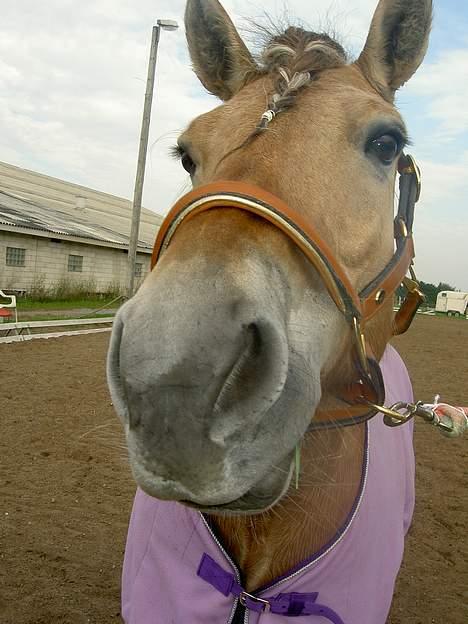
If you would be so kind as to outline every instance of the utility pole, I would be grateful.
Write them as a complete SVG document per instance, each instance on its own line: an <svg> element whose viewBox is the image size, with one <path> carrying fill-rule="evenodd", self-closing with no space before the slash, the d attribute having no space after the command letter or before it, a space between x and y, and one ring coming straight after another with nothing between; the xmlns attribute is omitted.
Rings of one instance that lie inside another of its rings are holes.
<svg viewBox="0 0 468 624"><path fill-rule="evenodd" d="M143 116L140 137L139 150L135 183L133 201L131 228L128 255L128 276L127 295L129 299L134 294L135 270L142 203L143 190L150 123L154 88L157 53L161 30L176 30L178 26L177 22L170 20L157 20L157 25L153 26L144 105Z"/></svg>

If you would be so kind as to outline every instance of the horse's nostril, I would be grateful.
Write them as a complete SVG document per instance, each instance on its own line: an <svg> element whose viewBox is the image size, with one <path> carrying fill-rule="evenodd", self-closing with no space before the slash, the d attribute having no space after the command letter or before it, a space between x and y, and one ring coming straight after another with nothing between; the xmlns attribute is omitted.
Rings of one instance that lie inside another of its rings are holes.
<svg viewBox="0 0 468 624"><path fill-rule="evenodd" d="M259 328L256 323L250 323L247 328L251 337L251 352L253 357L258 357L260 354L263 342L261 333Z"/></svg>
<svg viewBox="0 0 468 624"><path fill-rule="evenodd" d="M281 331L268 321L261 320L244 326L244 346L226 379L219 394L214 407L215 419L210 434L211 440L224 445L225 440L237 432L241 432L247 421L252 425L252 420L259 421L278 398L282 391L286 380L288 363L286 338Z"/></svg>

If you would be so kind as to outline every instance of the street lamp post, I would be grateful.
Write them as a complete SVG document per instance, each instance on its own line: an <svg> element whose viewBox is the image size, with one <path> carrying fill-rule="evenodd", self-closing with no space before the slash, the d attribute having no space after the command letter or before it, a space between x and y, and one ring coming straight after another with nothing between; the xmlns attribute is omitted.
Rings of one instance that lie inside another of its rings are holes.
<svg viewBox="0 0 468 624"><path fill-rule="evenodd" d="M159 19L152 30L152 36L145 96L142 124L141 130L137 168L134 190L131 228L128 255L128 277L127 294L130 299L134 292L135 266L136 262L142 199L149 131L153 96L157 53L161 30L176 30L178 26L177 22L172 20L163 20Z"/></svg>

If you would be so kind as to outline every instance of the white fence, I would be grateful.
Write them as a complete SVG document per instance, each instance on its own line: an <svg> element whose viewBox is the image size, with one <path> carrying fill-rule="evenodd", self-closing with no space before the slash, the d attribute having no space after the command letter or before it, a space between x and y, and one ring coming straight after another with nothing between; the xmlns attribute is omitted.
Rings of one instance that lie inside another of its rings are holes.
<svg viewBox="0 0 468 624"><path fill-rule="evenodd" d="M96 318L70 319L42 321L11 322L0 324L0 343L11 343L43 338L49 338L62 336L77 335L110 331L115 317ZM78 327L75 331L46 332L32 333L31 330L40 330L45 329L70 327L71 326ZM80 329L81 326L110 325L109 327L92 329Z"/></svg>

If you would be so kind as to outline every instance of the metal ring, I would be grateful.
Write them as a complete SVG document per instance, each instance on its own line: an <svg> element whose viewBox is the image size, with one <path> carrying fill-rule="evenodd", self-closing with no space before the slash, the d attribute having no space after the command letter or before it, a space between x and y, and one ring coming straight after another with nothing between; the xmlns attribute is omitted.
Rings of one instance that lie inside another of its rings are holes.
<svg viewBox="0 0 468 624"><path fill-rule="evenodd" d="M271 606L269 601L262 599L251 594L243 590L239 597L239 600L242 606L249 608L246 602L248 598L251 601L262 605L262 612L269 612Z"/></svg>
<svg viewBox="0 0 468 624"><path fill-rule="evenodd" d="M355 342L356 343L359 361L363 371L369 374L369 368L367 360L366 349L365 337L361 329L359 320L355 317L353 317L353 326Z"/></svg>
<svg viewBox="0 0 468 624"><path fill-rule="evenodd" d="M406 154L406 158L410 161L410 167L408 167L408 171L405 171L405 173L411 173L416 177L417 190L416 194L415 203L419 201L421 193L422 187L421 171L414 157L410 154Z"/></svg>

